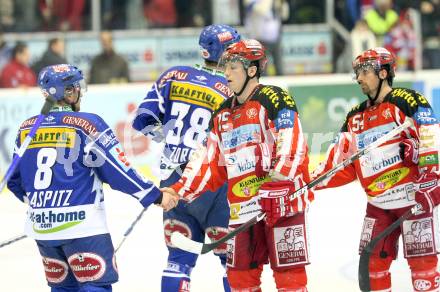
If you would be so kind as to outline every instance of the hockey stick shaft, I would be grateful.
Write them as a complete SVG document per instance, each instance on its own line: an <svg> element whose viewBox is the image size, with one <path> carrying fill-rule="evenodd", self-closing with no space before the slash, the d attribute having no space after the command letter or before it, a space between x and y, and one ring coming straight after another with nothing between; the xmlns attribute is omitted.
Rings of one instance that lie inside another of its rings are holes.
<svg viewBox="0 0 440 292"><path fill-rule="evenodd" d="M32 140L36 133L36 132L55 102L55 100L51 97L47 97L40 114L37 118L34 124L29 133L23 142L18 150L17 150L12 162L5 174L0 183L0 192L3 190L7 183L7 182L13 174L21 159L28 146Z"/></svg>
<svg viewBox="0 0 440 292"><path fill-rule="evenodd" d="M358 275L359 287L361 291L366 292L371 290L370 280L369 275L369 267L370 257L377 243L383 239L390 234L402 224L402 222L406 220L410 217L418 212L422 207L418 204L417 204L405 213L374 238L364 247L361 253L359 261L358 271Z"/></svg>
<svg viewBox="0 0 440 292"><path fill-rule="evenodd" d="M301 188L294 192L289 198L291 201L303 194L309 190L315 187L338 171L344 168L355 161L368 152L384 143L405 129L412 125L410 118L408 120L387 133L357 152L347 159L337 165L320 176ZM172 243L179 248L191 252L204 254L216 248L221 244L234 237L241 232L245 231L251 226L262 220L266 214L260 213L239 227L231 231L226 235L218 240L210 243L200 243L192 240L181 235L176 234L174 238L177 241ZM170 239L173 241L173 235Z"/></svg>
<svg viewBox="0 0 440 292"><path fill-rule="evenodd" d="M117 253L117 252L121 247L130 233L131 233L136 224L139 222L147 208L143 208L139 215L136 218L132 223L128 229L126 231L123 236L123 238L118 245L115 250L115 253Z"/></svg>
<svg viewBox="0 0 440 292"><path fill-rule="evenodd" d="M21 240L27 237L27 236L23 234L7 240L0 243L0 248L4 247L5 246L9 245L13 243Z"/></svg>

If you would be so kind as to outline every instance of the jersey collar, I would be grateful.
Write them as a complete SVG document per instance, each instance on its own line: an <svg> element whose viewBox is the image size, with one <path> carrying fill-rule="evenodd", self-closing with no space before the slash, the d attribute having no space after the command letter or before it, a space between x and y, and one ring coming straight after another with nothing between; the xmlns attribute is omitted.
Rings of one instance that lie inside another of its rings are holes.
<svg viewBox="0 0 440 292"><path fill-rule="evenodd" d="M201 70L209 73L213 75L217 75L223 77L224 77L224 72L220 70L210 68L197 64L194 67L199 70Z"/></svg>
<svg viewBox="0 0 440 292"><path fill-rule="evenodd" d="M70 105L55 105L51 108L50 112L73 112L73 111Z"/></svg>

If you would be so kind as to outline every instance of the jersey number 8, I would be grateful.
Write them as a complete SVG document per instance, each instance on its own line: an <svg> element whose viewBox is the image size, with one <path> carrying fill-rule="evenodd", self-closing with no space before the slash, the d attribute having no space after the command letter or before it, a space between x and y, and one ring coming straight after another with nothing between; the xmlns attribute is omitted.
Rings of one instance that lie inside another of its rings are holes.
<svg viewBox="0 0 440 292"><path fill-rule="evenodd" d="M38 190L45 189L49 187L51 183L53 173L51 167L55 164L57 155L57 150L53 148L42 148L37 155L37 170L35 174L34 184L34 188Z"/></svg>

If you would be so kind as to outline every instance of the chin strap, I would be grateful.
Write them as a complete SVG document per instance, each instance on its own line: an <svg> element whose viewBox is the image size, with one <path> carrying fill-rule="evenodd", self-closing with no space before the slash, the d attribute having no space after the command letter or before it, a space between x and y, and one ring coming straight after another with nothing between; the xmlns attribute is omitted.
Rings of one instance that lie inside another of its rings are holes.
<svg viewBox="0 0 440 292"><path fill-rule="evenodd" d="M378 97L381 90L384 79L380 79L379 77L379 84L377 92L374 98L373 98L369 95L366 96L370 99L371 104L374 104Z"/></svg>
<svg viewBox="0 0 440 292"><path fill-rule="evenodd" d="M78 91L77 96L77 97L76 101L72 103L68 103L65 98L64 101L69 104L72 110L72 111L76 112L79 111L76 106L79 102L80 101L81 93L82 92Z"/></svg>
<svg viewBox="0 0 440 292"><path fill-rule="evenodd" d="M235 92L233 93L237 96L240 96L243 92L247 85L250 80L255 77L257 73L253 76L251 78L247 72L247 68L246 70L246 74L247 73L246 79L240 91L239 92Z"/></svg>

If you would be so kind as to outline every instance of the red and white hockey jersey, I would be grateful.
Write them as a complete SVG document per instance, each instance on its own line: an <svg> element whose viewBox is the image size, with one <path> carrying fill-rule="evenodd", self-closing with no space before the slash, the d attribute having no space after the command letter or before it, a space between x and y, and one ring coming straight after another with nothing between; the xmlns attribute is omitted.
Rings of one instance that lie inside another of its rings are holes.
<svg viewBox="0 0 440 292"><path fill-rule="evenodd" d="M258 203L258 190L261 184L272 179L280 180L291 179L298 188L309 182L307 144L302 131L295 103L292 97L284 90L278 87L258 85L247 101L241 105L237 102L236 97L226 100L213 116L207 143L207 147L200 148L191 159L178 183L172 186L184 199L193 200L208 189L214 190L228 181L228 198L230 206L230 224L239 224L245 222L260 212L260 207ZM260 156L264 156L264 160L269 162L270 171L269 175L257 176L256 167L262 163ZM300 211L305 200L309 201L313 199L313 193L309 192L300 200L295 201ZM265 155L256 154L256 149L264 144L263 149L269 149Z"/></svg>
<svg viewBox="0 0 440 292"><path fill-rule="evenodd" d="M337 140L330 146L326 159L313 174L315 178L343 160L344 153L350 148L355 151L363 148L402 123L409 118L413 119L414 125L362 157L321 184L320 188L341 186L358 178L368 197L368 201L375 206L384 209L394 209L409 206L415 204L413 183L417 177L420 170L439 173L440 129L439 123L435 116L433 111L428 102L422 95L410 89L394 88L385 98L383 102L377 105L370 106L368 100L353 108L348 114ZM402 140L413 137L419 141L419 166L405 167L399 154L399 144Z"/></svg>

